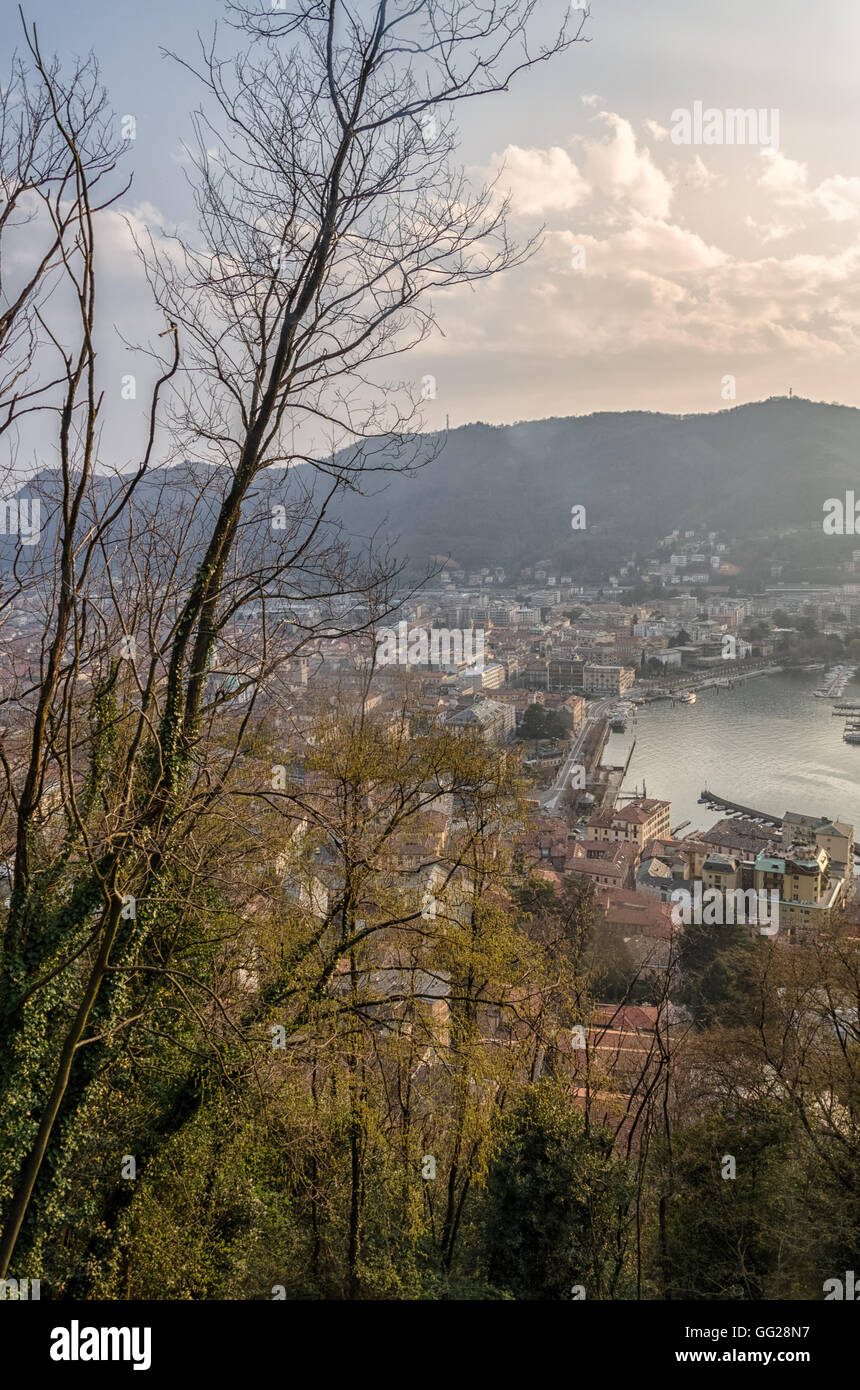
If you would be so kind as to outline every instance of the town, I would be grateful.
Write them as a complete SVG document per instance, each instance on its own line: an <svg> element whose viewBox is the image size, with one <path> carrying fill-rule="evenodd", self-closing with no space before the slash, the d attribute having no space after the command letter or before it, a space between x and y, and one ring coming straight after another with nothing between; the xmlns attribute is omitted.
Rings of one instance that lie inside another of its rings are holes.
<svg viewBox="0 0 860 1390"><path fill-rule="evenodd" d="M447 1336L446 1304L478 1304L565 1303L564 1348L607 1334L622 1375L681 1361L808 1362L826 1379L847 1319L768 1305L855 1301L860 1212L860 575L856 302L860 179L851 164L853 23L836 5L820 24L784 5L649 7L626 0L188 0L123 7L27 0L9 8L0 116L0 1314L7 1343L39 1369L103 1361L235 1380L313 1338L313 1319L404 1301ZM344 1337L332 1372L354 1371L355 1343ZM731 1317L695 1308L731 1301Z"/></svg>

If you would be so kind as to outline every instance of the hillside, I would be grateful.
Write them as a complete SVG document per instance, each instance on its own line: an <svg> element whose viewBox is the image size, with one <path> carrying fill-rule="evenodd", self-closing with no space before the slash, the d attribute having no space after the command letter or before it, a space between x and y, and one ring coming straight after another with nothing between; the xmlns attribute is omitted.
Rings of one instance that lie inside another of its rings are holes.
<svg viewBox="0 0 860 1390"><path fill-rule="evenodd" d="M497 426L475 423L417 441L431 461L407 474L372 475L368 495L345 494L334 514L354 542L381 530L416 574L423 571L431 554L450 554L467 567L498 563L512 571L545 555L571 571L601 571L635 548L640 553L673 528L703 527L742 537L786 527L801 527L818 550L823 500L855 485L860 454L860 409L797 399L777 398L713 414L681 416L639 412L608 413ZM202 471L186 466L153 475L138 497L142 510L168 516L186 514L191 478ZM286 501L291 490L281 469L262 476L253 504L256 515L264 514L268 499ZM588 535L570 531L570 513L573 504L586 506ZM50 473L42 473L20 496L55 492ZM206 490L209 506L214 507L226 479L213 474ZM14 540L0 536L0 565L8 566L14 556ZM43 546L51 531L50 506L43 506ZM832 544L830 554L851 542Z"/></svg>
<svg viewBox="0 0 860 1390"><path fill-rule="evenodd" d="M608 557L639 551L674 528L701 526L742 536L786 526L809 527L820 535L823 499L855 485L860 455L860 410L795 399L765 401L714 414L682 417L636 412L536 421L505 427L473 424L452 431L439 457L413 478L396 478L373 498L349 498L342 514L352 530L364 534L384 512L405 553L419 563L431 553L451 554L465 565L530 563L538 556L582 557L584 540ZM577 502L586 505L589 537L570 532L570 508Z"/></svg>

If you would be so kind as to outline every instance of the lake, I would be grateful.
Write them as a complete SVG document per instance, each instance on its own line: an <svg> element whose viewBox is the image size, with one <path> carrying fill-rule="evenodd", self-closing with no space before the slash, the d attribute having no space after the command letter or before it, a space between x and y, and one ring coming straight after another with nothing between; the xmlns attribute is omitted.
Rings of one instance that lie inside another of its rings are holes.
<svg viewBox="0 0 860 1390"><path fill-rule="evenodd" d="M695 705L673 705L667 701L637 707L636 718L624 734L610 734L602 762L622 765L635 736L635 748L623 790L628 793L645 783L648 795L671 800L673 827L689 819L683 834L712 826L720 815L697 803L704 787L731 800L780 816L791 810L850 822L860 831L860 746L842 742L843 718L833 717L831 700L814 698L811 692L821 683L822 671L775 674L742 682L731 689L710 688L698 692ZM841 699L860 704L860 681L849 682Z"/></svg>

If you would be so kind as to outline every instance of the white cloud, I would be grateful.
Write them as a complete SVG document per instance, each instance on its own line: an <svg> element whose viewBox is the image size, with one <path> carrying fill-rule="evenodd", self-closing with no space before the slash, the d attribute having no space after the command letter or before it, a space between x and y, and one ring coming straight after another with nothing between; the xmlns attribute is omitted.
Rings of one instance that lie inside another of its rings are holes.
<svg viewBox="0 0 860 1390"><path fill-rule="evenodd" d="M595 189L612 201L625 204L646 216L665 217L669 213L672 197L671 181L654 163L648 150L638 147L632 124L616 113L602 112L599 117L610 130L609 138L604 140L585 140L585 175Z"/></svg>
<svg viewBox="0 0 860 1390"><path fill-rule="evenodd" d="M748 214L744 219L744 225L750 228L758 237L762 245L775 241L784 239L793 234L798 229L789 223L775 221L763 223L759 222Z"/></svg>
<svg viewBox="0 0 860 1390"><path fill-rule="evenodd" d="M860 177L848 177L841 174L830 176L813 188L809 187L807 165L789 158L780 152L764 150L762 154L765 166L759 180L759 186L772 196L776 204L783 208L793 208L804 213L823 213L828 220L837 223L850 222L860 217Z"/></svg>
<svg viewBox="0 0 860 1390"><path fill-rule="evenodd" d="M611 237L604 244L610 256L644 271L683 275L691 271L709 270L724 264L728 258L719 248L710 245L695 232L664 220L634 214L630 225L626 230Z"/></svg>
<svg viewBox="0 0 860 1390"><path fill-rule="evenodd" d="M809 194L807 186L808 171L806 165L790 158L778 150L766 148L761 151L763 167L759 180L760 187L773 196L775 202L781 206L803 206L809 204Z"/></svg>
<svg viewBox="0 0 860 1390"><path fill-rule="evenodd" d="M706 190L719 180L720 176L708 167L700 155L696 154L691 164L688 165L684 171L684 182L691 187Z"/></svg>
<svg viewBox="0 0 860 1390"><path fill-rule="evenodd" d="M523 148L511 145L504 152L499 184L501 189L510 192L514 210L525 215L543 214L549 212L567 211L587 201L590 194L589 186L572 159L563 148L555 146L545 150Z"/></svg>
<svg viewBox="0 0 860 1390"><path fill-rule="evenodd" d="M637 142L632 125L616 113L600 113L608 134L583 139L577 164L558 148L520 152L520 204L562 211L568 226L555 225L538 255L528 265L475 294L454 291L439 308L447 336L435 349L469 401L468 418L481 416L482 390L495 402L493 415L525 418L558 408L558 401L585 403L580 395L588 381L589 401L630 405L630 385L650 382L654 401L672 409L674 380L690 382L700 373L719 410L721 375L732 370L745 380L745 399L772 392L786 370L831 398L851 376L860 342L860 234L835 249L804 234L805 246L780 253L773 245L800 231L811 213L828 236L860 213L860 180L838 174L811 188L805 164L774 151L764 154L756 185L744 181L750 164L735 172L700 157L659 167L650 151ZM700 196L718 181L724 196L716 203ZM519 326L514 348L507 327L513 317Z"/></svg>
<svg viewBox="0 0 860 1390"><path fill-rule="evenodd" d="M860 178L837 175L823 181L815 191L815 196L820 205L834 222L850 221L860 216Z"/></svg>

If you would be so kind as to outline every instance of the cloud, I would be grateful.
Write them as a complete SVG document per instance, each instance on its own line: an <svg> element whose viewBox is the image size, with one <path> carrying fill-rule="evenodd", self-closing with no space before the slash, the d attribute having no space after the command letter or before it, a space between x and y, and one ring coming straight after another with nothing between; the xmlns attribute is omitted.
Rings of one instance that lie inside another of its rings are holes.
<svg viewBox="0 0 860 1390"><path fill-rule="evenodd" d="M546 150L522 148L512 145L503 152L499 188L510 192L513 209L518 213L529 215L567 211L584 203L590 195L590 188L572 159L562 148L555 146Z"/></svg>
<svg viewBox="0 0 860 1390"><path fill-rule="evenodd" d="M837 175L823 181L814 192L817 201L831 219L836 222L850 221L860 216L860 178Z"/></svg>
<svg viewBox="0 0 860 1390"><path fill-rule="evenodd" d="M723 251L709 244L695 232L664 220L634 214L630 226L622 232L615 234L602 243L602 251L608 265L621 263L644 272L671 275L684 275L691 271L705 271L723 265L729 259Z"/></svg>
<svg viewBox="0 0 860 1390"><path fill-rule="evenodd" d="M781 206L804 206L809 204L810 197L807 185L808 172L805 164L790 158L778 150L766 148L761 151L763 168L758 181L761 188L771 195L776 203Z"/></svg>
<svg viewBox="0 0 860 1390"><path fill-rule="evenodd" d="M758 221L748 214L744 219L744 225L754 231L762 245L775 241L784 239L791 235L798 229L790 223L774 221L763 223Z"/></svg>
<svg viewBox="0 0 860 1390"><path fill-rule="evenodd" d="M584 132L549 148L507 151L516 184L515 212L531 207L544 212L550 231L529 263L477 290L451 289L436 304L445 337L422 346L423 365L447 384L439 397L440 423L482 418L499 421L603 409L723 410L722 382L726 373L737 376L739 401L780 394L791 381L803 396L857 401L856 367L860 345L860 172L829 168L814 178L806 162L772 148L680 152L666 142L656 121L637 127L621 113L597 110L588 117Z"/></svg>
<svg viewBox="0 0 860 1390"><path fill-rule="evenodd" d="M499 174L499 190L509 192L514 213L525 216L567 212L596 200L602 214L616 220L638 215L664 219L669 214L673 193L672 177L656 166L648 149L639 146L632 124L616 113L601 111L594 119L607 128L605 137L578 139L582 152L579 161L558 144L545 149L509 145L501 156L494 155L490 168L482 172L491 177ZM693 166L692 180L705 185L712 177L700 159Z"/></svg>
<svg viewBox="0 0 860 1390"><path fill-rule="evenodd" d="M669 134L669 129L656 121L649 119L645 121L645 125L652 137L659 141L665 140Z"/></svg>
<svg viewBox="0 0 860 1390"><path fill-rule="evenodd" d="M835 223L851 222L860 217L860 177L837 174L827 178L813 188L809 187L807 166L776 151L764 150L762 154L764 167L759 179L759 186L772 196L775 203L782 208L795 209L804 214L823 214L826 219Z"/></svg>
<svg viewBox="0 0 860 1390"><path fill-rule="evenodd" d="M517 152L518 209L531 205L548 212L551 229L540 251L526 266L474 293L455 289L437 306L446 336L431 349L448 383L453 418L529 418L562 410L624 407L722 409L721 382L724 373L737 374L742 400L771 394L788 380L802 381L805 394L851 396L860 332L860 228L860 179L839 172L812 186L806 164L775 151L745 154L741 168L698 156L682 162L654 153L637 139L632 123L616 113L601 112L595 119L604 129L580 138L575 159L559 147ZM784 251L776 245L800 232L805 244ZM848 244L831 244L839 227L848 230ZM718 180L722 195L718 202L706 196ZM511 320L518 324L515 343L509 333Z"/></svg>
<svg viewBox="0 0 860 1390"><path fill-rule="evenodd" d="M632 124L616 113L601 112L598 118L609 128L609 139L584 141L585 175L591 185L612 202L625 204L637 212L659 218L668 216L672 199L672 185L669 178L655 165L648 150L638 146Z"/></svg>
<svg viewBox="0 0 860 1390"><path fill-rule="evenodd" d="M684 171L686 184L690 187L707 190L721 177L714 171L708 168L701 156L697 154Z"/></svg>

